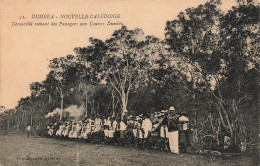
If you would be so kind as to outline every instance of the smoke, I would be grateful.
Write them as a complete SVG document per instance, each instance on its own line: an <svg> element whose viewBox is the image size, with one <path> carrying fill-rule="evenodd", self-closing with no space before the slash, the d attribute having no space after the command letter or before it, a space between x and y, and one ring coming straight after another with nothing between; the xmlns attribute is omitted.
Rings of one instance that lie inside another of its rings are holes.
<svg viewBox="0 0 260 166"><path fill-rule="evenodd" d="M79 118L82 114L83 116L84 110L83 106L80 106L78 109L77 105L73 105L69 107L64 110L64 112L70 113L69 114L69 116L75 119L79 119Z"/></svg>
<svg viewBox="0 0 260 166"><path fill-rule="evenodd" d="M45 117L46 118L52 117L57 114L59 114L60 115L62 110L58 108L57 107L54 111L53 109L53 112L49 112Z"/></svg>
<svg viewBox="0 0 260 166"><path fill-rule="evenodd" d="M78 109L77 105L71 105L71 106L63 110L63 112L69 113L69 116L74 119L79 119L79 118L82 114L83 116L84 110L83 106L80 106ZM49 113L44 117L47 118L52 117L57 114L60 115L62 111L60 108L55 108L57 109L53 110L54 111Z"/></svg>

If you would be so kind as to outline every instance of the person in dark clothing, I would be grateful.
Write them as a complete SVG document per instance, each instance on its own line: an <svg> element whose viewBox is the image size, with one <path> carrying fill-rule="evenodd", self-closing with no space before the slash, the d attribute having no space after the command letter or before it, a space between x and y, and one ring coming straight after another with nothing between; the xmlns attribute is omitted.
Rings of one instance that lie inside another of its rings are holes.
<svg viewBox="0 0 260 166"><path fill-rule="evenodd" d="M179 118L179 121L181 125L181 127L179 131L179 141L181 141L181 137L183 133L184 134L186 139L186 145L187 147L191 146L189 139L189 125L188 127L189 120L186 114L186 112L183 112Z"/></svg>
<svg viewBox="0 0 260 166"><path fill-rule="evenodd" d="M175 154L179 154L179 142L178 138L179 130L178 126L179 120L179 115L175 113L175 109L173 106L169 108L169 113L167 117L167 124L169 136L169 144L171 152L171 153Z"/></svg>

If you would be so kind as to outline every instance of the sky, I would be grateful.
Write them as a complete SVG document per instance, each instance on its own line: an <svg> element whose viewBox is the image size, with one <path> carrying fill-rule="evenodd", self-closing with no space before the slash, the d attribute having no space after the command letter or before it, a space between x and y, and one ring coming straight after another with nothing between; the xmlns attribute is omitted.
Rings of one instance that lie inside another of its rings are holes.
<svg viewBox="0 0 260 166"><path fill-rule="evenodd" d="M25 97L30 95L29 85L33 82L40 82L44 80L49 71L48 66L50 59L65 56L69 54L74 54L73 49L76 47L82 47L87 46L89 37L92 37L104 40L110 37L115 29L119 29L122 25L117 25L109 26L105 24L109 21L114 22L120 22L125 25L129 29L133 29L137 27L143 29L145 35L154 35L162 39L164 38L164 30L167 20L172 20L176 18L179 13L189 7L195 7L206 2L207 0L121 0L76 0L72 1L62 0L47 0L43 1L29 0L0 0L0 106L4 106L7 108L14 108L21 97ZM74 19L64 20L59 17L63 14L86 14L91 15L100 14L120 14L120 19L106 19L102 18L98 19ZM222 10L226 11L236 4L236 0L222 0ZM28 23L26 22L39 23L49 23L49 26L11 26L17 23ZM88 26L76 26L72 27L64 26L59 26L59 22L74 23L88 23ZM32 19L32 15L42 15L40 14L54 15L54 19ZM105 25L90 26L91 21L94 23L104 23ZM57 26L51 26L51 22L57 22Z"/></svg>

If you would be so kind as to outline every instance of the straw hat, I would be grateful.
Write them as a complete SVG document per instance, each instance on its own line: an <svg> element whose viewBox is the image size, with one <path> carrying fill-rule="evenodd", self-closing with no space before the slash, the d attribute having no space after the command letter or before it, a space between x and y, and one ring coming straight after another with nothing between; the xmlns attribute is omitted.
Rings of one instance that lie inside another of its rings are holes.
<svg viewBox="0 0 260 166"><path fill-rule="evenodd" d="M179 121L182 122L189 122L189 119L187 117L183 116L181 116L180 118L179 116Z"/></svg>
<svg viewBox="0 0 260 166"><path fill-rule="evenodd" d="M175 111L175 109L172 105L169 109L169 111Z"/></svg>
<svg viewBox="0 0 260 166"><path fill-rule="evenodd" d="M169 111L167 110L162 110L161 113L167 113Z"/></svg>
<svg viewBox="0 0 260 166"><path fill-rule="evenodd" d="M136 116L136 120L138 121L142 119L138 116Z"/></svg>

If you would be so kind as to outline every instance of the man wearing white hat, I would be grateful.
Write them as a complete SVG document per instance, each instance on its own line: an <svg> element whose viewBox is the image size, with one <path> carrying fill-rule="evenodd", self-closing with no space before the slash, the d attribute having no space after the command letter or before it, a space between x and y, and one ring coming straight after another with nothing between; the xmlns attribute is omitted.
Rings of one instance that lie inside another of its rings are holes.
<svg viewBox="0 0 260 166"><path fill-rule="evenodd" d="M160 123L161 126L160 131L160 137L165 138L169 138L168 134L167 119L168 110L163 110L161 111L162 115L162 119Z"/></svg>
<svg viewBox="0 0 260 166"><path fill-rule="evenodd" d="M185 134L187 147L190 146L189 135L189 129L188 124L189 120L186 114L186 112L182 112L180 118L179 116L179 121L181 125L181 128L179 132L179 140L180 142L181 138L183 132Z"/></svg>
<svg viewBox="0 0 260 166"><path fill-rule="evenodd" d="M169 144L171 152L171 153L175 154L179 154L179 145L178 134L179 130L178 128L179 114L178 116L175 112L175 109L172 105L169 109L169 113L167 117L168 136L169 138Z"/></svg>
<svg viewBox="0 0 260 166"><path fill-rule="evenodd" d="M152 130L152 123L149 118L151 117L146 113L143 115L144 119L142 122L141 131L142 129L143 135L142 146L145 148L146 147L148 143L148 139L150 134Z"/></svg>
<svg viewBox="0 0 260 166"><path fill-rule="evenodd" d="M147 139L149 135L149 134L152 130L152 123L149 118L149 115L148 114L144 114L144 118L145 118L142 123L142 128L144 132L144 138Z"/></svg>

